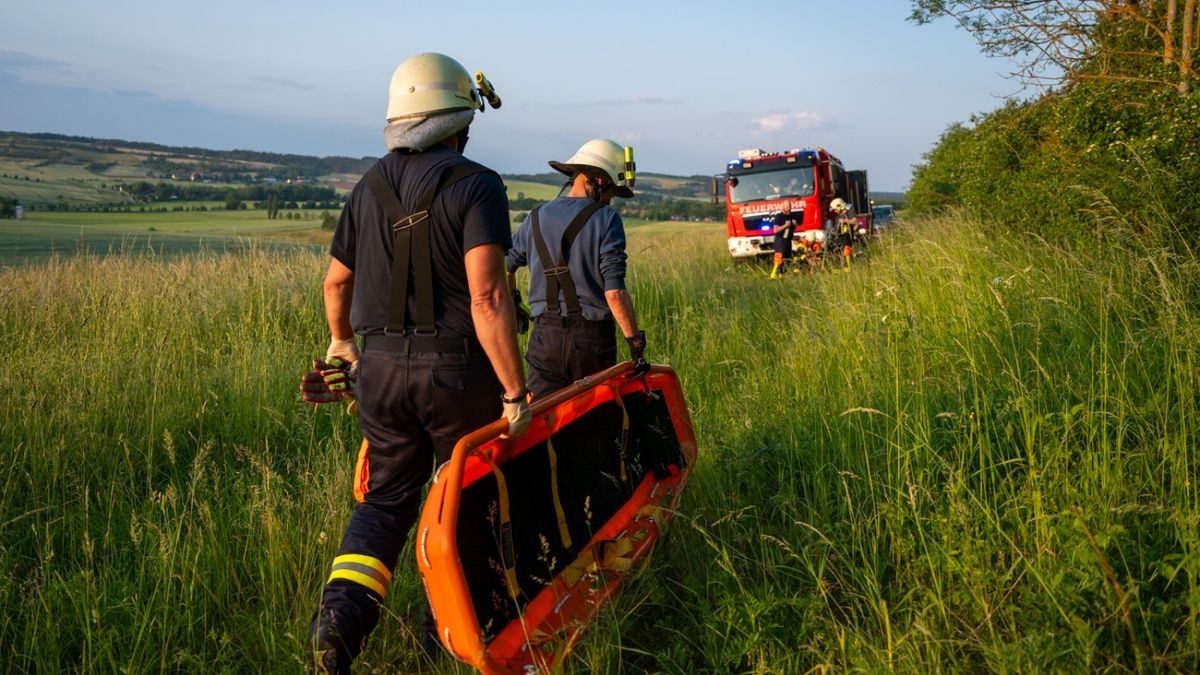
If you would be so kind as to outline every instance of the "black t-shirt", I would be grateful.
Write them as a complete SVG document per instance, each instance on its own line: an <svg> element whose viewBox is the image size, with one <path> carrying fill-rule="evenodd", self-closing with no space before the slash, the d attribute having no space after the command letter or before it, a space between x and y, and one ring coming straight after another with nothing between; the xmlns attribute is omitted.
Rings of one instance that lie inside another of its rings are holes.
<svg viewBox="0 0 1200 675"><path fill-rule="evenodd" d="M778 213L773 216L772 222L776 228L787 226L775 234L776 240L791 240L798 223L797 215L790 213L786 214L782 213Z"/></svg>
<svg viewBox="0 0 1200 675"><path fill-rule="evenodd" d="M487 171L467 177L443 189L433 201L428 222L434 286L435 324L439 337L475 337L464 259L466 251L483 244L497 244L506 249L512 245L508 217L508 201L503 184L497 174ZM354 272L354 286L350 320L355 332L362 335L382 334L386 326L390 302L394 233L382 207L375 200L365 182L360 180L351 193L339 219L330 250L332 256ZM473 163L447 146L438 145L424 152L404 155L394 151L377 161L377 166L406 209L413 208L434 184L442 170L457 164ZM407 302L408 328L412 328L416 307L414 283L410 279Z"/></svg>

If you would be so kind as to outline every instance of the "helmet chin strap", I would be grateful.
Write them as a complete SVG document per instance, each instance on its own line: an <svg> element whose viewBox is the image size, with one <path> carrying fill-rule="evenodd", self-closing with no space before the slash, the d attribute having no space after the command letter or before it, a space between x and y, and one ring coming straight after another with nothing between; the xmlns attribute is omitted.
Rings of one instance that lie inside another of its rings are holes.
<svg viewBox="0 0 1200 675"><path fill-rule="evenodd" d="M602 181L588 177L585 182L588 197L593 199L603 204L610 203L615 191L615 186L605 183Z"/></svg>

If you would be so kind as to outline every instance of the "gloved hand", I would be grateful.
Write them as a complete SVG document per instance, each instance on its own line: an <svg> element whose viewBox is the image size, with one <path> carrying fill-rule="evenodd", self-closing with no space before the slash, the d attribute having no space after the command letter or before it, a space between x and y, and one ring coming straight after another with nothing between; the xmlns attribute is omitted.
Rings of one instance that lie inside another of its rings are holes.
<svg viewBox="0 0 1200 675"><path fill-rule="evenodd" d="M342 360L349 364L348 370L357 373L357 364L360 354L355 338L353 337L344 340L332 339L328 348L325 359L328 363L332 358L337 358Z"/></svg>
<svg viewBox="0 0 1200 675"><path fill-rule="evenodd" d="M532 320L530 313L522 304L522 297L519 289L513 289L511 292L514 304L514 309L516 314L517 330L519 334L523 334L529 331Z"/></svg>
<svg viewBox="0 0 1200 675"><path fill-rule="evenodd" d="M345 398L353 398L357 372L357 361L350 362L335 356L330 358L322 365L318 360L314 360L314 366L325 366L319 370L325 382L331 392L342 394Z"/></svg>
<svg viewBox="0 0 1200 675"><path fill-rule="evenodd" d="M303 400L309 403L318 404L336 402L354 398L355 370L350 363L338 357L332 357L327 362L319 359L313 359L313 370L304 373L301 380L300 391Z"/></svg>
<svg viewBox="0 0 1200 675"><path fill-rule="evenodd" d="M525 432L529 425L532 418L527 399L527 390L518 395L514 400L502 395L503 417L508 421L509 427L506 433L501 434L501 438L509 438L518 436Z"/></svg>
<svg viewBox="0 0 1200 675"><path fill-rule="evenodd" d="M645 359L644 354L646 343L645 330L640 330L634 336L626 337L630 352L630 358L634 363L633 374L636 378L642 376L650 371L650 365Z"/></svg>

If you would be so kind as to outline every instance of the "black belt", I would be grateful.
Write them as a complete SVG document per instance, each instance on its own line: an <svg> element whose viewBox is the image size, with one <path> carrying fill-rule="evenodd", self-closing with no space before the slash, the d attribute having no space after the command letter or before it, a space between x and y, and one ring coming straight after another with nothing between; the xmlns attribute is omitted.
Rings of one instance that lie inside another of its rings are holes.
<svg viewBox="0 0 1200 675"><path fill-rule="evenodd" d="M375 349L405 353L463 354L468 355L484 353L481 345L476 338L459 338L413 335L387 335L374 334L364 336L364 349Z"/></svg>
<svg viewBox="0 0 1200 675"><path fill-rule="evenodd" d="M604 330L612 330L615 324L614 318L608 317L597 320L586 319L579 315L561 315L555 316L544 313L534 317L534 323L552 326L559 326L567 328L578 328Z"/></svg>

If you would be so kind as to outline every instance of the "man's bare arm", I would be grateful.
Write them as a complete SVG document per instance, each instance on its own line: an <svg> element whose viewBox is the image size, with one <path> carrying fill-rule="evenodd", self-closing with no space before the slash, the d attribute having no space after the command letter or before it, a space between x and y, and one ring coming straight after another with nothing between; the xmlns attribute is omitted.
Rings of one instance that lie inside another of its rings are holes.
<svg viewBox="0 0 1200 675"><path fill-rule="evenodd" d="M350 313L354 284L354 272L335 258L332 258L324 281L323 290L325 309L332 338L336 340L345 340L353 338L354 334L350 322Z"/></svg>
<svg viewBox="0 0 1200 675"><path fill-rule="evenodd" d="M638 329L635 312L631 297L625 289L605 290L606 300L616 322L620 328L624 337L629 338L634 336L638 333Z"/></svg>
<svg viewBox="0 0 1200 675"><path fill-rule="evenodd" d="M525 381L518 348L515 313L504 268L504 249L496 244L485 244L468 249L464 259L471 301L471 312L477 336L495 371L505 391L506 396L517 397L525 388Z"/></svg>

